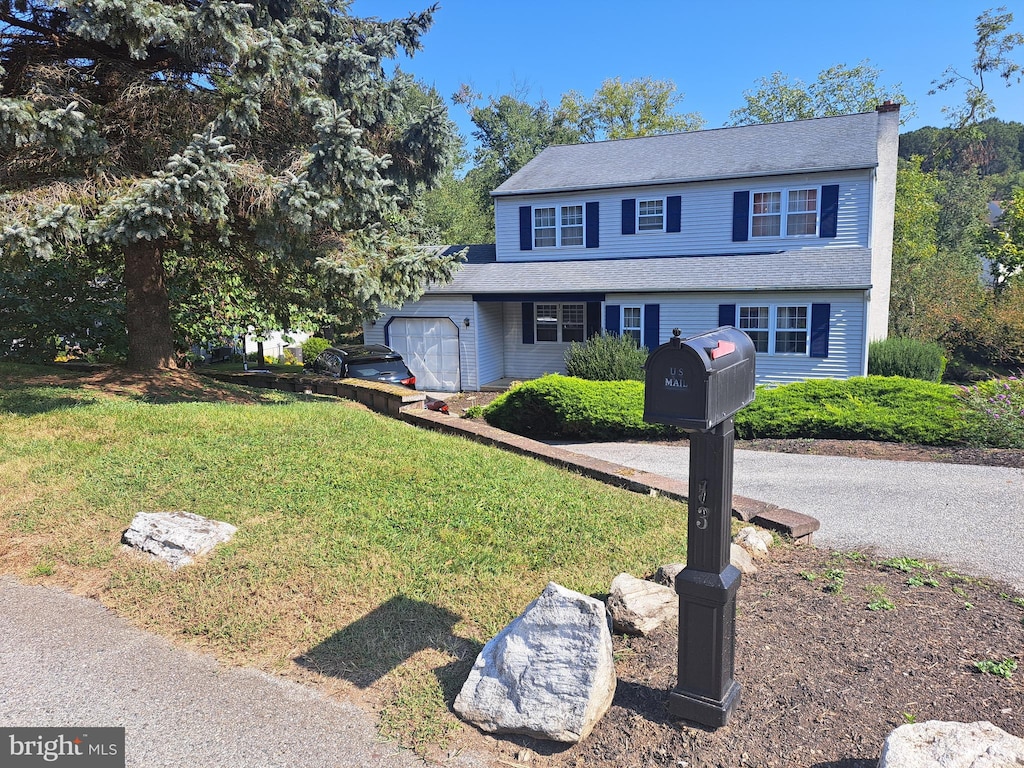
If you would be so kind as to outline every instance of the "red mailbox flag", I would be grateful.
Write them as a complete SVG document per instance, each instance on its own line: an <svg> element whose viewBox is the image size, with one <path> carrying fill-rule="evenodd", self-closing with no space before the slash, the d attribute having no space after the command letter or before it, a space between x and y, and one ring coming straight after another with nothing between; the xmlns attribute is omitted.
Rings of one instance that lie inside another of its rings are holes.
<svg viewBox="0 0 1024 768"><path fill-rule="evenodd" d="M736 348L735 343L723 340L719 340L716 348L710 350L711 359L714 360L731 353L735 352Z"/></svg>

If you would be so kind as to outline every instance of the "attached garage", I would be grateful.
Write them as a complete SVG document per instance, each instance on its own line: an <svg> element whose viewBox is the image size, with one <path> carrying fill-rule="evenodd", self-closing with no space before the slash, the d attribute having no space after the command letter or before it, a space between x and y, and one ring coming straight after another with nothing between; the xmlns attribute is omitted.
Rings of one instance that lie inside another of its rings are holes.
<svg viewBox="0 0 1024 768"><path fill-rule="evenodd" d="M459 392L461 387L459 328L450 318L392 317L385 328L386 343L401 354L416 378L417 389L422 390L448 392Z"/></svg>

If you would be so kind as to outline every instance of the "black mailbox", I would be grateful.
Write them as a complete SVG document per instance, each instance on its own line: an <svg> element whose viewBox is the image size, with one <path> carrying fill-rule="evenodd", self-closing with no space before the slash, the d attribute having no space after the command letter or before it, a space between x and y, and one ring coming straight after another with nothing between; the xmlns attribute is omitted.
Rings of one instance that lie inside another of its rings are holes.
<svg viewBox="0 0 1024 768"><path fill-rule="evenodd" d="M753 401L755 389L755 349L748 335L732 327L720 328L683 340L678 329L673 331L673 338L653 351L646 362L644 421L673 425L685 430L706 432Z"/></svg>
<svg viewBox="0 0 1024 768"><path fill-rule="evenodd" d="M725 725L738 703L741 686L733 678L734 666L736 597L742 575L730 562L730 528L732 501L734 415L755 398L755 347L747 335L734 327L724 327L683 340L677 328L671 340L650 353L646 365L644 421L678 426L690 433L689 464L687 567L676 577L676 591L679 597L679 661L677 686L668 695L667 708L672 714L713 727Z"/></svg>

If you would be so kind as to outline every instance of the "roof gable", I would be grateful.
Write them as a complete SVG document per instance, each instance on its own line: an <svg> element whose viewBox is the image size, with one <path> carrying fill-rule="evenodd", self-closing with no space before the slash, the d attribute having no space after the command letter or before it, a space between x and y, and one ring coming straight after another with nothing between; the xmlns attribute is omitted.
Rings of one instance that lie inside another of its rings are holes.
<svg viewBox="0 0 1024 768"><path fill-rule="evenodd" d="M495 196L748 177L870 168L878 164L878 112L778 123L733 127L630 139L548 147L491 193Z"/></svg>

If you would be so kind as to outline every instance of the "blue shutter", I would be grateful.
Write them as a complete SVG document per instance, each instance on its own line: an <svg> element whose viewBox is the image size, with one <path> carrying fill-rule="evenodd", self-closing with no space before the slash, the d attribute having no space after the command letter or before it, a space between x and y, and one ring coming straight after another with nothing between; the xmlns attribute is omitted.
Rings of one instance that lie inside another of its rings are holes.
<svg viewBox="0 0 1024 768"><path fill-rule="evenodd" d="M643 336L644 344L650 352L660 345L660 304L646 304L644 307L644 321Z"/></svg>
<svg viewBox="0 0 1024 768"><path fill-rule="evenodd" d="M522 302L522 338L523 344L534 344L534 304L531 302Z"/></svg>
<svg viewBox="0 0 1024 768"><path fill-rule="evenodd" d="M811 311L810 336L810 343L809 356L816 358L828 358L828 351L830 312L830 304L823 303L821 304L812 304Z"/></svg>
<svg viewBox="0 0 1024 768"><path fill-rule="evenodd" d="M605 329L608 334L618 335L620 332L620 306L607 304L605 308Z"/></svg>
<svg viewBox="0 0 1024 768"><path fill-rule="evenodd" d="M621 234L630 235L635 234L636 214L636 199L622 199L622 206Z"/></svg>
<svg viewBox="0 0 1024 768"><path fill-rule="evenodd" d="M839 185L828 185L821 188L821 210L819 230L819 238L832 238L837 236L837 230Z"/></svg>
<svg viewBox="0 0 1024 768"><path fill-rule="evenodd" d="M719 306L719 326L736 326L736 304L723 304Z"/></svg>
<svg viewBox="0 0 1024 768"><path fill-rule="evenodd" d="M532 206L520 206L519 211L519 250L532 250Z"/></svg>
<svg viewBox="0 0 1024 768"><path fill-rule="evenodd" d="M681 231L681 196L669 196L667 199L667 208L666 231L670 233L677 233Z"/></svg>
<svg viewBox="0 0 1024 768"><path fill-rule="evenodd" d="M599 202L586 202L586 223L585 248L599 248Z"/></svg>
<svg viewBox="0 0 1024 768"><path fill-rule="evenodd" d="M733 218L732 241L737 242L748 240L748 228L750 191L734 191L733 210Z"/></svg>
<svg viewBox="0 0 1024 768"><path fill-rule="evenodd" d="M601 320L600 313L601 302L587 302L586 307L586 323L585 338L587 339L600 334L601 326Z"/></svg>

